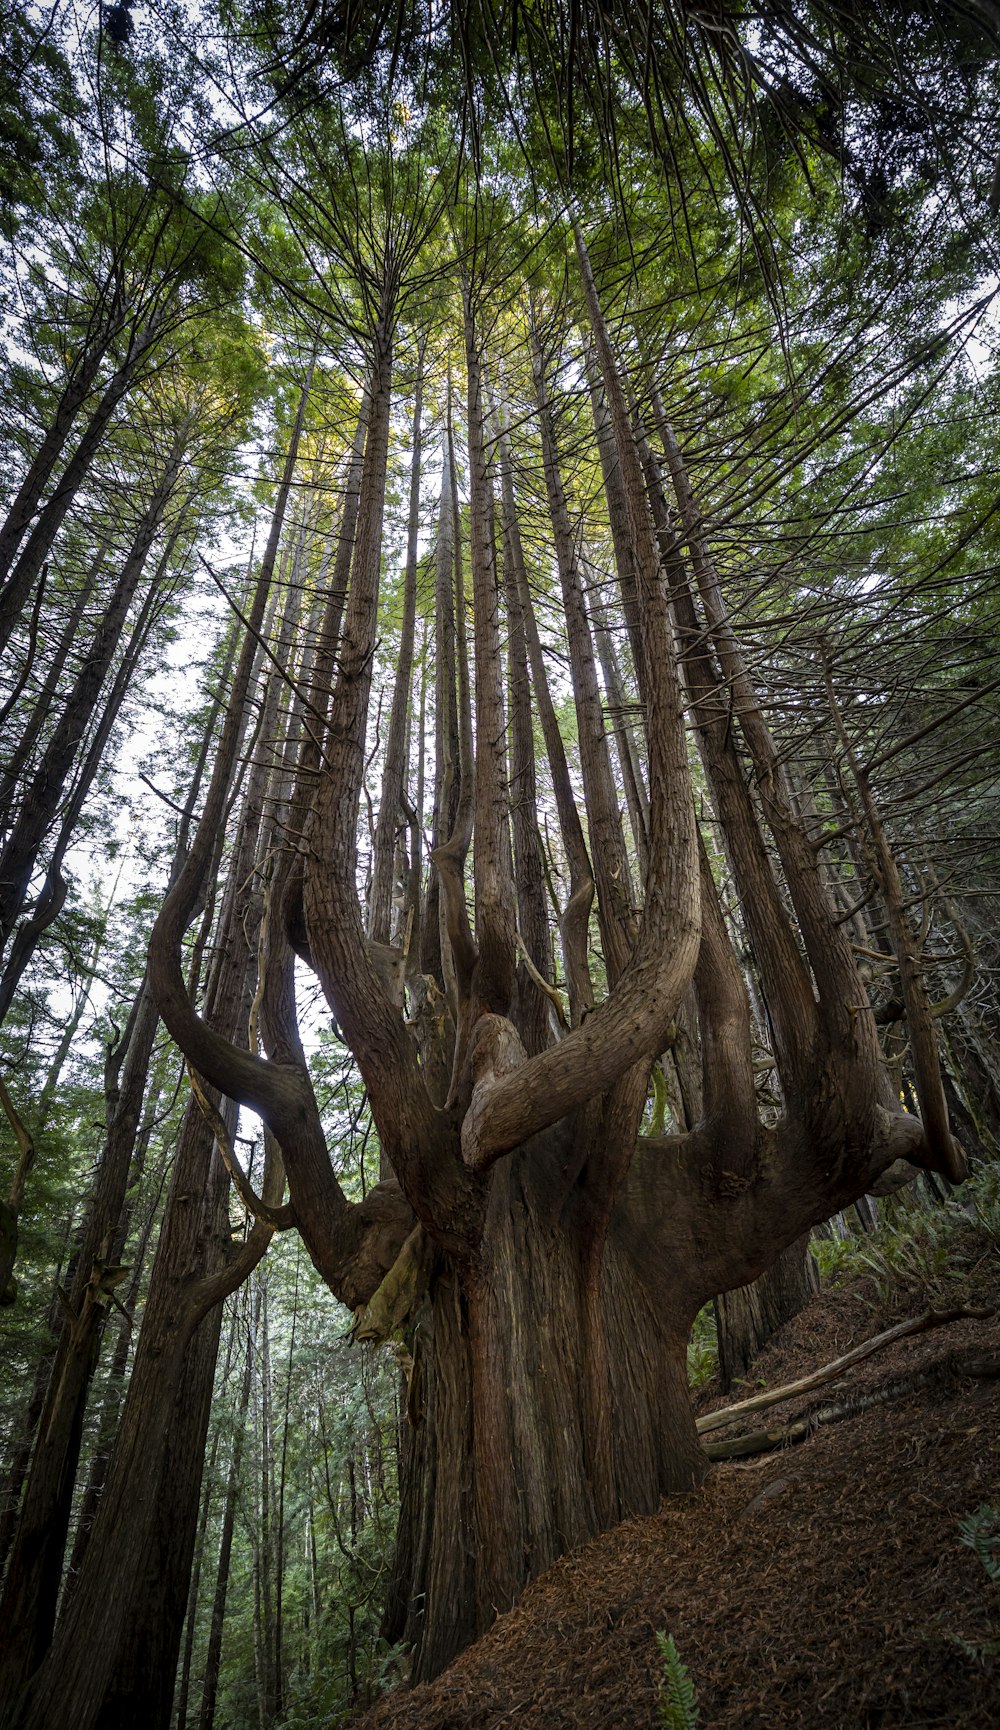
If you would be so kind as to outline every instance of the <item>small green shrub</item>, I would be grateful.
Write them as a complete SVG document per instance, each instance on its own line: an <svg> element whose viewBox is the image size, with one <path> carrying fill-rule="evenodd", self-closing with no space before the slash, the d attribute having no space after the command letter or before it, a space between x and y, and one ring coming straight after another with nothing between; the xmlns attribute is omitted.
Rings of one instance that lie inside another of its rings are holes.
<svg viewBox="0 0 1000 1730"><path fill-rule="evenodd" d="M672 1635L668 1635L661 1631L656 1634L657 1645L662 1662L662 1674L658 1704L658 1721L664 1730L696 1730L700 1715L695 1689L687 1668L681 1659Z"/></svg>
<svg viewBox="0 0 1000 1730"><path fill-rule="evenodd" d="M1000 1165L982 1166L963 1187L959 1196L949 1206L965 1213L989 1237L1000 1244Z"/></svg>
<svg viewBox="0 0 1000 1730"><path fill-rule="evenodd" d="M859 1242L853 1235L842 1237L814 1238L810 1246L823 1284L841 1284L855 1276L859 1271Z"/></svg>
<svg viewBox="0 0 1000 1730"><path fill-rule="evenodd" d="M997 1552L1000 1545L1000 1511L985 1503L959 1523L960 1541L974 1551L993 1589L995 1613L1000 1617L1000 1556ZM975 1644L956 1636L957 1642L967 1654L977 1660L1000 1656L1000 1639Z"/></svg>
<svg viewBox="0 0 1000 1730"><path fill-rule="evenodd" d="M932 1302L940 1302L946 1295L949 1282L961 1278L966 1258L956 1251L954 1240L960 1223L949 1206L936 1211L911 1215L905 1225L877 1234L877 1238L858 1250L859 1271L869 1273L874 1280L879 1298L884 1301L899 1287L919 1292Z"/></svg>
<svg viewBox="0 0 1000 1730"><path fill-rule="evenodd" d="M708 1382L718 1369L718 1342L714 1306L709 1302L696 1316L687 1350L687 1366L689 1386L697 1388Z"/></svg>
<svg viewBox="0 0 1000 1730"><path fill-rule="evenodd" d="M983 1166L942 1205L927 1208L897 1199L884 1205L888 1211L874 1233L814 1239L811 1246L824 1283L839 1284L864 1274L874 1283L877 1299L882 1303L898 1290L918 1292L932 1305L947 1300L949 1286L963 1275L968 1259L961 1245L962 1235L971 1225L1000 1244L1000 1165Z"/></svg>

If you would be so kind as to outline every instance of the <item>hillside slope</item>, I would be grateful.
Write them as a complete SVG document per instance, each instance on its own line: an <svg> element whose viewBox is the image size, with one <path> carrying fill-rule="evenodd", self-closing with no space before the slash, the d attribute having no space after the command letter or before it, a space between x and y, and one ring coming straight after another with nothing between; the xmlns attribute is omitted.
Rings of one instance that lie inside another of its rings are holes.
<svg viewBox="0 0 1000 1730"><path fill-rule="evenodd" d="M911 1383L910 1390L814 1432L801 1445L718 1465L700 1491L667 1503L657 1516L627 1522L565 1558L531 1586L518 1605L432 1684L390 1696L361 1721L365 1730L648 1730L657 1722L657 1630L671 1631L699 1695L702 1730L919 1730L996 1730L1000 1722L1000 1656L975 1656L966 1648L1000 1640L1000 1599L958 1525L986 1503L1000 1510L1000 1316L954 1322L901 1341L848 1373L843 1382L744 1423L744 1430L788 1422L820 1407ZM900 1288L880 1303L863 1280L848 1289L826 1292L789 1326L755 1367L760 1382L775 1387L814 1369L907 1315L927 1309L928 1293ZM1000 1266L995 1242L969 1234L960 1273L930 1295L937 1304L994 1309L1000 1301Z"/></svg>

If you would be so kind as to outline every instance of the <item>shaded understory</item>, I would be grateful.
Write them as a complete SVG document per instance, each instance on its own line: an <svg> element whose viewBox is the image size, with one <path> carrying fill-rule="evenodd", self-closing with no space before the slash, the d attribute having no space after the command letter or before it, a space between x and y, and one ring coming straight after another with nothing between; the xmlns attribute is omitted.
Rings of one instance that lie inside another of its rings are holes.
<svg viewBox="0 0 1000 1730"><path fill-rule="evenodd" d="M656 1724L657 1630L671 1631L698 1690L702 1730L893 1730L896 1726L994 1730L1000 1719L1000 1657L976 1658L962 1647L1000 1640L1000 1604L977 1557L960 1539L959 1522L986 1503L1000 1508L1000 1379L967 1371L1000 1352L1000 1317L995 1313L902 1341L854 1369L832 1393L829 1386L744 1424L745 1430L789 1421L819 1407L919 1375L914 1391L817 1431L802 1446L718 1466L700 1491L671 1502L655 1517L627 1522L564 1558L528 1588L519 1604L433 1683L389 1698L360 1722L366 1730L640 1730ZM803 1375L897 1320L926 1308L929 1294L910 1289L881 1302L863 1280L842 1291L827 1291L787 1327L755 1367L755 1377L772 1387ZM965 1274L930 1296L937 1304L994 1307L1000 1302L1000 1263L995 1242L970 1236ZM725 1403L706 1389L700 1406Z"/></svg>

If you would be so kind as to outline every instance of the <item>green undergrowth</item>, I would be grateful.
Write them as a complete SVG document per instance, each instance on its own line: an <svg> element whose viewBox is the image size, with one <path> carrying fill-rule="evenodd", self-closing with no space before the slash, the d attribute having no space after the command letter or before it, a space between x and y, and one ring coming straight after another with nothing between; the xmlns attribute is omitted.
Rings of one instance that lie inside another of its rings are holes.
<svg viewBox="0 0 1000 1730"><path fill-rule="evenodd" d="M700 1716L695 1689L686 1665L682 1661L673 1637L661 1631L656 1634L657 1645L662 1665L658 1701L658 1723L665 1730L696 1730Z"/></svg>
<svg viewBox="0 0 1000 1730"><path fill-rule="evenodd" d="M1000 1512L990 1504L984 1504L959 1523L960 1541L973 1551L981 1565L991 1589L993 1615L1000 1623ZM970 1642L955 1635L957 1642L968 1655L978 1661L1000 1657L1000 1638L982 1642Z"/></svg>
<svg viewBox="0 0 1000 1730"><path fill-rule="evenodd" d="M699 1388L705 1385L719 1369L717 1330L714 1306L710 1301L697 1315L688 1344L687 1354L688 1384L693 1388Z"/></svg>
<svg viewBox="0 0 1000 1730"><path fill-rule="evenodd" d="M1000 1245L1000 1166L983 1166L944 1203L923 1205L918 1198L906 1196L883 1203L882 1219L874 1231L815 1239L812 1246L824 1284L843 1285L862 1276L869 1281L873 1301L881 1306L898 1293L920 1295L931 1305L943 1305L977 1256L974 1239L979 1237Z"/></svg>

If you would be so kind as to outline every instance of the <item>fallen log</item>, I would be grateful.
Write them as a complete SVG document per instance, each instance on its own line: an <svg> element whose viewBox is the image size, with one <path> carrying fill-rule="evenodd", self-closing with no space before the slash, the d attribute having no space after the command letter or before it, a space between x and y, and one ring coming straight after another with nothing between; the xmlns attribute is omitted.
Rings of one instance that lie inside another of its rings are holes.
<svg viewBox="0 0 1000 1730"><path fill-rule="evenodd" d="M996 1313L995 1309L979 1309L962 1307L950 1310L929 1309L919 1316L900 1323L854 1348L849 1352L797 1381L751 1396L745 1400L699 1417L696 1422L698 1433L703 1435L728 1426L755 1411L763 1410L810 1391L831 1381L851 1367L902 1338L967 1319L987 1320Z"/></svg>
<svg viewBox="0 0 1000 1730"><path fill-rule="evenodd" d="M839 1402L821 1407L790 1424L722 1441L704 1443L704 1451L711 1460L718 1461L746 1457L789 1446L806 1439L820 1426L856 1416L873 1407L901 1398L941 1378L942 1373L985 1379L1000 1376L1000 1355L965 1359L949 1355L916 1372Z"/></svg>

